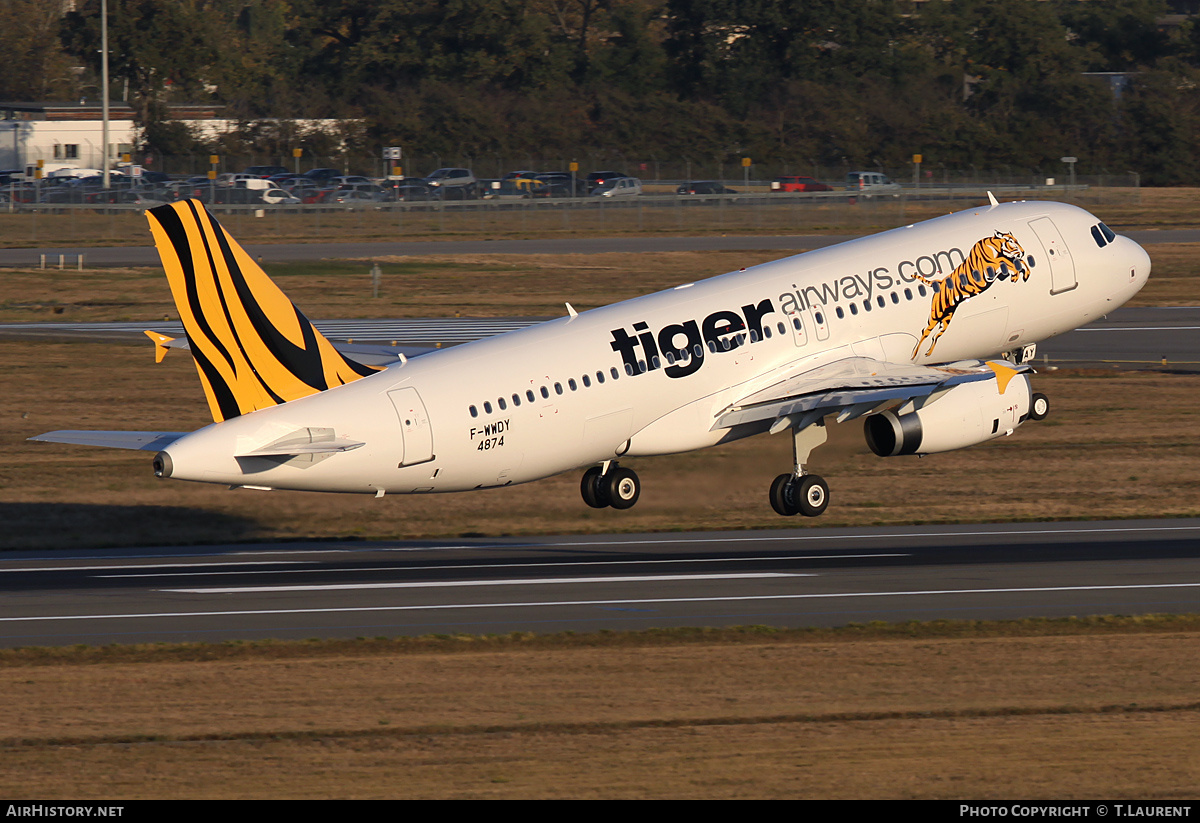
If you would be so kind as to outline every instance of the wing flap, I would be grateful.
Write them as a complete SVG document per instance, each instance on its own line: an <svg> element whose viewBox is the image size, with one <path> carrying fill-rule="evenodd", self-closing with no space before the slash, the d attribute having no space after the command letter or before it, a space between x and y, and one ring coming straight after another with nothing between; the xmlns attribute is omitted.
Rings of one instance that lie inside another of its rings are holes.
<svg viewBox="0 0 1200 823"><path fill-rule="evenodd" d="M979 361L938 366L889 363L868 358L852 357L824 365L783 379L772 385L748 395L728 407L718 415L712 430L731 428L736 425L774 421L771 431L780 431L789 425L810 424L826 414L842 412L842 419L851 419L895 404L927 398L958 384L1001 378L1030 369L1007 363L986 363Z"/></svg>
<svg viewBox="0 0 1200 823"><path fill-rule="evenodd" d="M160 451L188 433L184 432L103 431L58 430L29 438L30 441L92 446L123 449L151 451Z"/></svg>

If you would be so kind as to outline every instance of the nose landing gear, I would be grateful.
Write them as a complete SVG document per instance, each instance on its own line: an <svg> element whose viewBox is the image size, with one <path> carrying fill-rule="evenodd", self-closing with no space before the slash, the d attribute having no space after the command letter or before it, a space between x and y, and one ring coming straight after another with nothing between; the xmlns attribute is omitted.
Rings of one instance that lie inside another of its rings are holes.
<svg viewBox="0 0 1200 823"><path fill-rule="evenodd" d="M630 469L622 468L615 462L607 462L599 466L592 467L585 472L581 481L581 494L586 504L593 508L601 508L610 507L621 510L631 508L637 501L640 495L640 480L637 474Z"/></svg>

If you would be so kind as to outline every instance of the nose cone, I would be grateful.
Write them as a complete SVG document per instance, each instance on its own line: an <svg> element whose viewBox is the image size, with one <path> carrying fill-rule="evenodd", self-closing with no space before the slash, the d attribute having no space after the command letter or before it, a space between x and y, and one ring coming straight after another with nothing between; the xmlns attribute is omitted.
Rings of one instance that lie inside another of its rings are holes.
<svg viewBox="0 0 1200 823"><path fill-rule="evenodd" d="M1121 255L1122 263L1116 272L1117 288L1112 298L1113 302L1124 303L1134 296L1147 283L1151 270L1151 260L1147 252L1136 242L1124 236L1118 236L1116 242Z"/></svg>

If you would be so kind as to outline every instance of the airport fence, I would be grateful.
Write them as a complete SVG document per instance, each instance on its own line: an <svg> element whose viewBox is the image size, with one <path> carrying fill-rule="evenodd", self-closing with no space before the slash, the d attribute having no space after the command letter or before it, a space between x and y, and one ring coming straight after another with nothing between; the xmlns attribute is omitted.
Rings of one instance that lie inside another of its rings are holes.
<svg viewBox="0 0 1200 823"><path fill-rule="evenodd" d="M624 198L581 197L538 200L474 200L439 202L289 205L208 205L232 234L244 242L370 241L472 237L559 236L641 234L866 232L913 222L987 201L988 190L1001 199L1048 199L1070 201L1089 208L1118 204L1133 205L1140 202L1141 189L1129 187L1053 186L929 187L876 194L841 191L814 193L772 192L764 182L754 191L722 195L676 195L673 184L648 185L644 195ZM145 207L123 204L42 204L0 203L0 244L10 247L52 247L146 243Z"/></svg>

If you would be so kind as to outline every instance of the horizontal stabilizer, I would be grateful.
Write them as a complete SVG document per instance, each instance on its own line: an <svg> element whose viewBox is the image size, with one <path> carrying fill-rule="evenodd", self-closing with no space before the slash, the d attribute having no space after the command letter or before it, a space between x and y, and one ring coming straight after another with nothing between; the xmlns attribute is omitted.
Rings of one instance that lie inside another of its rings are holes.
<svg viewBox="0 0 1200 823"><path fill-rule="evenodd" d="M436 347L408 345L402 346L391 346L379 344L360 344L339 342L331 340L330 344L340 353L365 366L386 367L400 364L404 358L412 358L440 350ZM154 343L156 362L162 362L168 349L191 350L187 338L174 338L158 332L148 330L144 332Z"/></svg>
<svg viewBox="0 0 1200 823"><path fill-rule="evenodd" d="M236 457L264 457L327 454L349 451L362 447L366 443L336 437L332 428L304 428L291 433L263 447L236 455Z"/></svg>
<svg viewBox="0 0 1200 823"><path fill-rule="evenodd" d="M160 451L188 433L184 432L97 431L60 430L39 435L28 439L32 441L82 445L133 450Z"/></svg>

